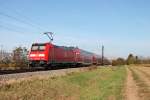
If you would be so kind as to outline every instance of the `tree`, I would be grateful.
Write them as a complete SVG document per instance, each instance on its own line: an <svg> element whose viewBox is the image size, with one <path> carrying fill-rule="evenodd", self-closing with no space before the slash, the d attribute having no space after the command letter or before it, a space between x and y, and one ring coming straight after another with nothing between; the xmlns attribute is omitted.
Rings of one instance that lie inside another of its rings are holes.
<svg viewBox="0 0 150 100"><path fill-rule="evenodd" d="M22 66L26 66L27 62L27 54L28 52L26 48L24 47L16 47L13 51L13 60L16 64L20 66L21 65Z"/></svg>
<svg viewBox="0 0 150 100"><path fill-rule="evenodd" d="M126 61L128 65L133 64L135 64L136 60L136 58L132 55L134 54L129 54L129 55Z"/></svg>
<svg viewBox="0 0 150 100"><path fill-rule="evenodd" d="M125 59L121 58L117 58L116 60L112 60L112 64L113 66L120 65L125 65L126 63Z"/></svg>
<svg viewBox="0 0 150 100"><path fill-rule="evenodd" d="M117 61L116 60L112 60L112 66L116 66L117 65Z"/></svg>
<svg viewBox="0 0 150 100"><path fill-rule="evenodd" d="M118 58L117 61L118 65L122 65L126 64L125 60L122 58Z"/></svg>
<svg viewBox="0 0 150 100"><path fill-rule="evenodd" d="M135 64L141 64L142 62L142 58L141 58L137 56L135 58Z"/></svg>

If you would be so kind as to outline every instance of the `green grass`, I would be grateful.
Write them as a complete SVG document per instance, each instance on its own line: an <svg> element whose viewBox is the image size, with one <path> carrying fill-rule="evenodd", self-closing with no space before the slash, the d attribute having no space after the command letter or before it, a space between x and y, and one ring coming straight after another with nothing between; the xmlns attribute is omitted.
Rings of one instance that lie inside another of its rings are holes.
<svg viewBox="0 0 150 100"><path fill-rule="evenodd" d="M73 74L61 77L45 79L39 80L41 79L36 79L29 81L24 81L22 82L4 86L0 88L0 99L4 100L8 99L20 99L29 100L27 99L36 100L84 100L122 100L123 98L123 93L124 83L126 76L126 71L125 67L116 67L112 68L106 67L104 68L97 69L90 71L85 72L73 73Z"/></svg>

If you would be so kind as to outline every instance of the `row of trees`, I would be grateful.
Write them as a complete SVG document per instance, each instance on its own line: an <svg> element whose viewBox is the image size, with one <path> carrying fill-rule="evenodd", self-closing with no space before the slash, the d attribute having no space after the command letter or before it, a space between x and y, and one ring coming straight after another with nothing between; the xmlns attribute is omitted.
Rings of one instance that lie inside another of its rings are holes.
<svg viewBox="0 0 150 100"><path fill-rule="evenodd" d="M144 58L136 56L132 55L134 54L129 54L129 57L128 55L127 59L122 58L118 58L114 60L112 60L112 65L124 65L137 64L150 64L150 58Z"/></svg>
<svg viewBox="0 0 150 100"><path fill-rule="evenodd" d="M17 47L10 53L2 53L4 54L0 55L0 58L3 58L1 59L0 60L0 67L3 67L8 66L6 67L10 66L17 67L21 67L19 66L23 67L27 66L27 60L28 62L27 57L28 52L27 49L24 47Z"/></svg>

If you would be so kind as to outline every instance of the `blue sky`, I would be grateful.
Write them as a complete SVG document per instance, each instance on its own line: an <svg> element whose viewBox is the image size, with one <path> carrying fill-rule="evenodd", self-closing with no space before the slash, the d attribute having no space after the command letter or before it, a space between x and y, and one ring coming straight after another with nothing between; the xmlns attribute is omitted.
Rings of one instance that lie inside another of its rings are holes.
<svg viewBox="0 0 150 100"><path fill-rule="evenodd" d="M105 44L105 53L107 57L126 57L129 53L133 53L137 55L146 56L150 56L150 24L150 0L0 0L0 45L4 45L7 50L10 50L16 46L20 45L30 47L33 42L45 42L49 39L41 33L46 31L50 31L54 32L54 43L58 45L74 46L78 46L80 48L93 52L100 54L101 50L100 46ZM4 16L5 13L11 17ZM18 19L13 19L12 16Z"/></svg>

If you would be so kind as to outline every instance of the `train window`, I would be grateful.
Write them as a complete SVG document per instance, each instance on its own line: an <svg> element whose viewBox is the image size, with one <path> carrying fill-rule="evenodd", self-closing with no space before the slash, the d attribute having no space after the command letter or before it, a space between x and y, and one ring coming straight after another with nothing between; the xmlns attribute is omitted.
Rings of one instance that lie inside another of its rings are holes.
<svg viewBox="0 0 150 100"><path fill-rule="evenodd" d="M38 50L38 46L32 46L31 50L36 51L34 50Z"/></svg>
<svg viewBox="0 0 150 100"><path fill-rule="evenodd" d="M41 51L45 50L45 46L39 46L39 50L43 50Z"/></svg>
<svg viewBox="0 0 150 100"><path fill-rule="evenodd" d="M44 51L46 49L46 45L44 44L36 44L32 45L32 46L31 50L34 51L39 51L37 50L41 51Z"/></svg>

